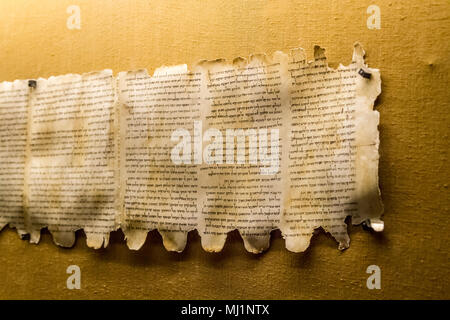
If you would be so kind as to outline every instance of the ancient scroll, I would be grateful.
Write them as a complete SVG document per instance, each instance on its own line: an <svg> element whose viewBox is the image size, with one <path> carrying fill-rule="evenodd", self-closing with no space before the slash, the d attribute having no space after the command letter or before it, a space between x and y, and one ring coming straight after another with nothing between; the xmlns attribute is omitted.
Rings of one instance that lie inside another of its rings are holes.
<svg viewBox="0 0 450 320"><path fill-rule="evenodd" d="M158 68L151 77L145 70L122 72L115 78L109 70L81 75L70 75L40 79L35 82L19 81L0 84L1 161L0 168L0 227L9 224L21 234L29 233L32 242L38 242L41 228L48 227L58 245L72 246L75 240L74 231L84 229L89 247L107 246L110 231L122 228L130 249L140 249L150 230L157 229L162 237L164 246L170 251L183 251L189 231L198 230L204 250L220 251L224 246L228 232L238 229L248 251L258 253L268 248L271 230L280 229L289 251L300 252L306 250L315 229L322 228L337 240L341 250L349 246L346 218L351 215L353 225L365 223L377 231L384 229L380 217L383 211L378 184L378 112L373 110L374 102L380 92L380 75L378 70L369 68L364 62L364 50L356 43L351 64L333 69L328 66L323 49L316 47L313 61L308 61L302 49L294 49L289 55L278 51L272 55L254 55L247 59L201 61L188 70L186 65Z"/></svg>

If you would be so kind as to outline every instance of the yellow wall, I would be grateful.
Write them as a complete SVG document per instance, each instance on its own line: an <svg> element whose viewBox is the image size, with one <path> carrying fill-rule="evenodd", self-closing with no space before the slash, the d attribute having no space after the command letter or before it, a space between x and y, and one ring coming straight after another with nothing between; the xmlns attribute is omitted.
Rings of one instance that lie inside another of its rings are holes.
<svg viewBox="0 0 450 320"><path fill-rule="evenodd" d="M381 69L383 84L378 106L381 116L381 143L380 182L386 209L384 234L373 234L358 227L350 227L351 247L344 252L338 251L336 241L321 232L313 238L311 247L303 255L287 252L279 232L274 232L270 251L257 256L246 252L237 233L231 234L223 252L216 254L203 252L197 232L190 233L187 249L181 254L166 252L157 233L151 232L143 249L135 253L127 249L121 232L114 233L109 248L96 251L86 247L84 234L80 233L74 249L63 249L54 245L48 232L44 232L41 243L36 246L20 240L15 231L7 228L0 233L0 298L213 298L292 299L315 298L450 298L449 273L449 170L448 165L450 89L450 1L415 0L403 1L371 0L308 1L266 0L229 1L161 0L134 1L89 0L0 0L0 81L89 71L110 68L115 72L139 68L153 69L164 64L193 63L202 58L228 58L301 46L311 55L314 43L325 46L331 65L350 62L353 42L360 41L365 46L369 65ZM66 290L66 267L71 264L80 265L82 273L82 290ZM371 264L379 265L382 272L382 290L367 290L365 268ZM368 30L366 9L371 3L381 7L381 30ZM81 7L81 30L68 30L66 9L72 3Z"/></svg>

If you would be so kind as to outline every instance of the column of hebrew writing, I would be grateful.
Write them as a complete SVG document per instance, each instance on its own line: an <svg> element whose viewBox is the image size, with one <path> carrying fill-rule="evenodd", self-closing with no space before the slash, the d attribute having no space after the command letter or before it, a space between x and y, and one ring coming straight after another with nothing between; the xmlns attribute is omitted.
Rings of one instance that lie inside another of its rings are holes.
<svg viewBox="0 0 450 320"><path fill-rule="evenodd" d="M252 252L260 252L269 246L270 232L277 228L282 210L283 185L281 167L281 159L283 154L284 132L288 124L284 123L285 113L289 108L286 96L287 92L282 80L282 65L286 64L286 55L277 52L272 58L262 55L253 55L248 62L243 59L236 59L232 65L220 60L202 63L201 68L204 75L202 96L203 126L205 133L203 140L208 143L203 152L204 159L200 172L200 196L199 203L201 211L199 223L199 232L202 237L202 244L205 249L211 251L220 251L224 245L228 231L238 229L244 241L246 249Z"/></svg>
<svg viewBox="0 0 450 320"><path fill-rule="evenodd" d="M355 224L361 223L370 217L379 217L382 211L377 180L370 180L377 176L378 152L378 113L372 110L374 100L379 92L379 75L376 70L371 70L370 78L364 78L358 72L365 69L362 50L358 44L354 51L353 61L348 67L340 66L337 70L328 67L323 48L316 47L314 61L308 63L301 51L293 53L289 66L291 77L291 102L292 122L289 151L289 200L283 218L281 229L286 240L286 245L289 250L299 252L306 250L314 229L321 227L337 240L341 249L348 247L349 241L345 220L346 216L352 216Z"/></svg>
<svg viewBox="0 0 450 320"><path fill-rule="evenodd" d="M38 80L31 104L32 114L30 128L30 150L28 190L32 240L37 241L40 229L46 226L50 230L56 243L65 246L72 246L75 240L74 230L84 229L89 247L98 248L108 244L109 233L117 228L115 208L116 191L114 121L115 116L114 99L114 79L110 70L80 75L67 75Z"/></svg>
<svg viewBox="0 0 450 320"><path fill-rule="evenodd" d="M27 80L17 80L13 82L4 82L0 83L0 229L9 224L17 229L18 233L22 235L27 233L26 222L26 215L24 209L24 193L26 153L27 145L29 89Z"/></svg>
<svg viewBox="0 0 450 320"><path fill-rule="evenodd" d="M193 133L192 124L199 119L200 105L199 99L200 87L200 74L188 71L186 65L158 69L151 78L146 71L128 72L119 74L118 86L121 111L121 163L120 168L122 180L120 184L123 204L122 211L122 227L127 239L128 246L134 250L142 246L149 230L156 229L161 233L165 247L169 250L182 251L186 244L187 232L197 227L197 211L198 167L190 160L192 153L190 149L177 164L172 159L172 150L177 143L172 141L172 135L177 129L186 128L180 134L188 135L189 141Z"/></svg>

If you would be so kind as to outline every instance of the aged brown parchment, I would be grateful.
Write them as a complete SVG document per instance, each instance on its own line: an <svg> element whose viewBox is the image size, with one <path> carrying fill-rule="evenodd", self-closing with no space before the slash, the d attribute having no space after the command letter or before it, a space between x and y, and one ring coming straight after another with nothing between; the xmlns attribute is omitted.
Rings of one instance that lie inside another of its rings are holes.
<svg viewBox="0 0 450 320"><path fill-rule="evenodd" d="M110 232L121 227L131 249L140 249L149 231L157 228L168 251L183 251L188 231L198 229L205 251L221 251L228 232L238 229L249 252L258 253L268 248L271 230L280 228L289 251L300 252L306 250L314 230L321 227L338 241L340 250L350 246L345 218L351 215L353 224L366 223L377 231L383 230L382 207L378 185L378 112L373 110L374 101L380 92L380 72L365 65L363 48L356 43L351 64L333 69L328 67L323 48L316 47L313 61L308 61L302 49L295 49L289 55L278 51L272 55L254 55L247 59L201 61L189 70L186 65L159 68L151 77L146 70L123 72L114 78L110 70L80 75L67 75L38 80L31 88L26 81L5 82L0 85L0 122L2 126L0 155L4 161L0 165L0 228L8 224L23 234L30 233L31 242L38 243L41 228L48 227L58 245L70 247L75 242L75 230L84 229L89 247L107 246ZM177 142L185 137L190 147L178 150ZM172 159L174 151L183 155L178 163Z"/></svg>

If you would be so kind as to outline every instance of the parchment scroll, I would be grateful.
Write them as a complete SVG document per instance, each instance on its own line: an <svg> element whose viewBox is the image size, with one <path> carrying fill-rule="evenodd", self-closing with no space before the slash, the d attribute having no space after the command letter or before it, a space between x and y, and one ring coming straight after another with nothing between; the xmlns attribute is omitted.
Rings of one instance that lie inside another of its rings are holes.
<svg viewBox="0 0 450 320"><path fill-rule="evenodd" d="M75 230L84 229L89 247L107 247L110 232L122 228L129 248L137 250L142 246L149 230L158 229L167 250L180 252L185 248L188 231L198 230L205 251L222 251L228 232L238 229L249 252L258 253L268 248L271 230L280 229L290 251L301 252L307 249L314 230L321 227L338 241L340 250L347 248L350 241L345 220L350 215L353 224L365 223L378 232L385 226L380 218L383 210L378 183L379 112L373 110L375 100L381 91L380 72L365 65L363 48L355 43L352 64L333 69L328 66L323 49L315 47L314 60L308 61L302 48L288 53L276 52L271 56L260 54L245 59L201 61L190 69L185 65L158 68L151 77L146 70L122 72L115 76L108 70L80 75L67 75L27 81L2 82L0 86L0 229L9 224L21 235L30 234L30 242L38 243L41 229L47 227L58 245L69 247L75 243Z"/></svg>

